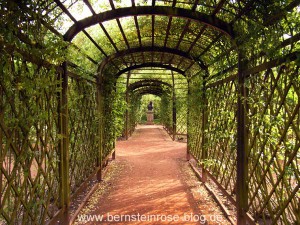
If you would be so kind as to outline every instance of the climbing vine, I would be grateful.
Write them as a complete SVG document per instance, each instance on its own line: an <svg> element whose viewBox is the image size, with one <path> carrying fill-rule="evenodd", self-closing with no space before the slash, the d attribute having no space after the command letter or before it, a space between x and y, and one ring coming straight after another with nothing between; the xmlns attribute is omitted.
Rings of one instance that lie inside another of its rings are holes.
<svg viewBox="0 0 300 225"><path fill-rule="evenodd" d="M203 171L208 173L223 191L233 204L239 205L241 194L237 192L237 184L241 179L237 174L239 162L237 140L243 140L245 157L243 171L246 177L243 181L246 188L243 193L247 198L242 210L246 218L262 224L296 224L299 220L299 164L299 115L300 17L298 1L137 1L92 1L13 0L0 2L0 182L0 223L15 224L45 224L68 208L70 199L93 173L102 169L103 162L115 148L115 140L126 133L132 133L145 110L141 95L153 93L160 97L159 115L160 121L169 133L187 136L189 151ZM160 15L146 14L109 19L116 9L131 7L133 3L136 11L141 10L140 6L159 6L152 9ZM78 12L84 14L86 9L95 18L107 18L88 27L84 27ZM245 136L239 137L238 128L243 113ZM147 83L128 91L127 86L148 79ZM67 43L66 33L71 26L70 32L79 32ZM116 79L123 74L128 75L128 80ZM155 10L164 5L163 13ZM131 69L136 70L131 77L129 73ZM104 11L114 11L110 15ZM117 87L118 82L124 86Z"/></svg>

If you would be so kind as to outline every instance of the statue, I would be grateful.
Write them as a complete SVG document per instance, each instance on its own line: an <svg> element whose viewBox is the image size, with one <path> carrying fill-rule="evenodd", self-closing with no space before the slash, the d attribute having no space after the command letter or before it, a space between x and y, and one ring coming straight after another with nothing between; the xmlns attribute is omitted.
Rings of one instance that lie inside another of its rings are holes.
<svg viewBox="0 0 300 225"><path fill-rule="evenodd" d="M150 101L150 103L148 105L148 111L152 111L153 109L152 101Z"/></svg>
<svg viewBox="0 0 300 225"><path fill-rule="evenodd" d="M148 125L152 125L154 124L153 120L154 122L154 112L152 111L153 109L153 105L151 100L147 107L148 109L147 113L146 111L147 115L147 123Z"/></svg>

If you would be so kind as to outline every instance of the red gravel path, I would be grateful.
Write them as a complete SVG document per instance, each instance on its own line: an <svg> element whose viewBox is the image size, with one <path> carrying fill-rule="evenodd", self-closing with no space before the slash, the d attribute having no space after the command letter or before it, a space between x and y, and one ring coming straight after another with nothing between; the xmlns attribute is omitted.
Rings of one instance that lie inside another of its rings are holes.
<svg viewBox="0 0 300 225"><path fill-rule="evenodd" d="M200 222L194 222L199 218L195 217L193 222L189 221L184 221L192 214L196 216L200 215L195 197L186 181L186 175L181 166L185 164L186 150L186 143L173 142L161 126L149 125L138 126L132 137L127 141L119 141L116 148L117 158L117 163L123 166L116 178L111 181L111 189L101 196L94 196L93 204L89 203L88 210L89 215L103 215L106 222L101 222L101 224L129 224L128 220L131 220L130 224L205 224ZM100 224L100 222L89 222L77 223L78 224ZM154 216L148 220L147 215ZM113 214L115 222L111 222Z"/></svg>

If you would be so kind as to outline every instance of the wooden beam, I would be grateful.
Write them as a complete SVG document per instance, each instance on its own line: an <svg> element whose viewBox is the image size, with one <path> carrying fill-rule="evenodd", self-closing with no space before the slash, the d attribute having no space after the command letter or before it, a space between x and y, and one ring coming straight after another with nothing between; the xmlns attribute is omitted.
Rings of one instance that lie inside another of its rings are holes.
<svg viewBox="0 0 300 225"><path fill-rule="evenodd" d="M190 24L191 20L187 20L187 21L183 30L181 33L181 34L177 43L175 49L179 49L180 43L182 42L183 38L187 31ZM176 55L173 55L170 61L170 64L172 64L173 60L175 56ZM184 59L181 59L180 63L179 62L178 66L179 68L180 64L184 61Z"/></svg>
<svg viewBox="0 0 300 225"><path fill-rule="evenodd" d="M166 91L160 87L154 87L156 88L150 87L146 87L138 89L137 89L132 92L132 93L142 95L149 94L153 94L159 96L160 96L164 93L166 93Z"/></svg>
<svg viewBox="0 0 300 225"><path fill-rule="evenodd" d="M177 0L173 0L172 7L174 8L176 6Z"/></svg>
<svg viewBox="0 0 300 225"><path fill-rule="evenodd" d="M61 0L54 0L55 2L67 16L75 23L77 23L77 21L72 15L69 11L63 4L63 3L59 1Z"/></svg>
<svg viewBox="0 0 300 225"><path fill-rule="evenodd" d="M195 45L202 35L207 27L205 24L201 29L192 43L189 48L187 52L188 53L192 50Z"/></svg>
<svg viewBox="0 0 300 225"><path fill-rule="evenodd" d="M106 29L102 23L99 23L100 26L103 31L110 42L116 51L119 51L116 45L109 34Z"/></svg>
<svg viewBox="0 0 300 225"><path fill-rule="evenodd" d="M170 30L172 22L172 17L169 17L168 23L167 27L166 34L164 42L164 48L166 48L167 43ZM162 63L164 58L164 52L161 53L161 58L160 62Z"/></svg>
<svg viewBox="0 0 300 225"><path fill-rule="evenodd" d="M296 7L300 5L300 0L294 0L284 8L279 11L280 12L274 13L265 21L263 23L264 26L269 26L273 25L280 20L285 17L288 12L292 10Z"/></svg>
<svg viewBox="0 0 300 225"><path fill-rule="evenodd" d="M173 71L171 71L172 77L172 138L174 142L176 138L177 128L177 115L176 104L176 100L175 83L174 75Z"/></svg>
<svg viewBox="0 0 300 225"><path fill-rule="evenodd" d="M106 58L107 56L107 54L105 52L93 38L84 30L81 31L88 37L88 38L95 46Z"/></svg>
<svg viewBox="0 0 300 225"><path fill-rule="evenodd" d="M135 27L136 27L138 39L140 47L142 47L141 36L139 27L138 23L137 16L134 16Z"/></svg>
<svg viewBox="0 0 300 225"><path fill-rule="evenodd" d="M138 88L148 86L155 87L153 86L160 87L165 86L169 88L173 87L169 84L169 83L161 81L162 80L154 79L142 79L144 80L140 80L133 83L128 86L128 90L131 91L132 91Z"/></svg>
<svg viewBox="0 0 300 225"><path fill-rule="evenodd" d="M208 101L206 93L207 91L206 83L206 79L209 75L209 73L207 69L206 72L202 80L202 100L201 98L202 104L202 131L201 129L202 135L202 140L201 145L202 151L201 160L205 161L208 157L207 145L208 143L207 131L208 125ZM207 178L207 172L205 168L202 168L202 181L205 182L206 182Z"/></svg>
<svg viewBox="0 0 300 225"><path fill-rule="evenodd" d="M111 6L111 7L114 11L115 7L113 1L114 0L109 0L109 2Z"/></svg>
<svg viewBox="0 0 300 225"><path fill-rule="evenodd" d="M184 76L185 76L184 71L181 70L175 67L168 65L157 63L143 63L141 64L137 64L126 68L118 72L115 76L117 78L124 73L128 72L128 71L136 69L152 67L162 68L174 71L183 75Z"/></svg>
<svg viewBox="0 0 300 225"><path fill-rule="evenodd" d="M243 60L245 59L241 52L239 53L238 74L238 88L237 111L237 153L236 168L237 172L236 185L236 196L237 218L237 225L246 225L247 219L246 214L248 210L248 171L248 154L247 150L248 148L247 144L248 140L247 129L247 111L246 113L247 105L246 101L247 95L247 91L246 91L244 71L247 68Z"/></svg>
<svg viewBox="0 0 300 225"><path fill-rule="evenodd" d="M166 34L164 42L164 47L166 47L167 43L170 30L172 22L173 17L172 16L170 17L169 18L167 27Z"/></svg>
<svg viewBox="0 0 300 225"><path fill-rule="evenodd" d="M87 58L87 59L91 61L92 63L97 65L99 63L97 62L92 58L88 55L83 52L77 45L73 44L71 45L76 49Z"/></svg>
<svg viewBox="0 0 300 225"><path fill-rule="evenodd" d="M188 51L189 52L190 52L200 38L204 32L207 28L209 26L205 25L204 25L191 45ZM219 12L226 1L227 0L220 0L220 1L217 5L213 12L212 13L213 17L214 16ZM198 4L199 0L197 0L194 5L192 9L194 11L196 8Z"/></svg>
<svg viewBox="0 0 300 225"><path fill-rule="evenodd" d="M60 1L61 0L54 0L58 6L62 9L64 13L68 15L68 17L75 23L73 24L77 24L77 21L72 15L69 11ZM108 56L107 55L104 51L93 38L89 35L85 29L80 30L85 34L88 38L104 56ZM68 41L70 40L66 40L64 36L64 40Z"/></svg>
<svg viewBox="0 0 300 225"><path fill-rule="evenodd" d="M124 17L132 16L155 15L174 17L179 17L196 21L196 22L203 23L215 29L220 30L224 34L231 37L234 37L234 33L233 29L231 25L221 20L214 16L195 11L196 12L191 12L190 10L182 8L174 8L166 6L135 6L137 7L120 8L109 11L102 13L96 14L81 20L71 26L64 36L65 40L70 41L80 32L86 28L96 24L115 19L118 19Z"/></svg>
<svg viewBox="0 0 300 225"><path fill-rule="evenodd" d="M194 11L195 11L199 3L199 0L195 0L195 1L191 10Z"/></svg>
<svg viewBox="0 0 300 225"><path fill-rule="evenodd" d="M103 71L103 70L107 64L111 62L115 59L121 57L123 57L129 54L137 53L142 52L163 52L167 53L181 56L191 61L193 61L193 57L188 54L187 54L184 52L179 50L166 47L142 47L140 48L136 48L126 49L113 54L104 59L101 63L98 68L98 71Z"/></svg>
<svg viewBox="0 0 300 225"><path fill-rule="evenodd" d="M125 43L128 49L130 49L130 46L124 31L121 24L119 19L117 18L116 20L121 33L124 41L125 41ZM133 56L131 54L132 61L135 62L135 60Z"/></svg>
<svg viewBox="0 0 300 225"><path fill-rule="evenodd" d="M183 38L186 33L191 22L191 20L187 20L187 21L183 30L180 36L175 48L178 49L180 45L181 41L182 43Z"/></svg>
<svg viewBox="0 0 300 225"><path fill-rule="evenodd" d="M206 48L199 54L200 55L196 57L196 59L200 59L202 55L203 56L217 41L222 37L222 34L221 33L215 37L207 47L206 45Z"/></svg>
<svg viewBox="0 0 300 225"><path fill-rule="evenodd" d="M102 177L103 161L103 156L104 150L103 152L104 146L104 83L102 74L99 74L101 75L97 77L97 112L99 120L98 123L98 132L99 130L98 137L99 137L98 150L97 165L99 168L99 170L97 172L97 178L99 182L102 181Z"/></svg>
<svg viewBox="0 0 300 225"><path fill-rule="evenodd" d="M155 5L155 1L157 0L152 0L152 7L156 6Z"/></svg>
<svg viewBox="0 0 300 225"><path fill-rule="evenodd" d="M155 17L156 16L152 15L152 47L154 47L154 43L155 29Z"/></svg>
<svg viewBox="0 0 300 225"><path fill-rule="evenodd" d="M190 129L191 125L190 112L191 112L190 109L191 92L190 79L187 79L187 143L186 160L189 161L190 159L190 150L191 146L190 135Z"/></svg>
<svg viewBox="0 0 300 225"><path fill-rule="evenodd" d="M137 18L137 16L134 16L135 27L136 27L138 39L139 41L139 46L142 47L142 42L141 37L140 30ZM142 57L143 61L144 62L145 62L145 58L143 52L141 52ZM132 58L134 59L133 55Z"/></svg>
<svg viewBox="0 0 300 225"><path fill-rule="evenodd" d="M4 112L5 108L4 103L5 105L4 97L4 93L2 89L2 84L1 82L0 89L0 120L2 124L4 121ZM4 185L3 178L3 173L1 169L0 170L0 208L3 209L2 203L3 195L2 197L3 193L2 191L3 189L3 183ZM3 152L4 154L4 147L3 143L4 137L2 129L0 129L0 159L2 160L4 157ZM2 78L1 81L2 83ZM2 161L1 163L3 163Z"/></svg>
<svg viewBox="0 0 300 225"><path fill-rule="evenodd" d="M129 112L128 108L129 104L129 79L131 75L131 71L128 71L127 75L126 84L126 94L125 98L127 106L126 108L125 115L125 139L128 140L129 136L129 128L130 130L129 123Z"/></svg>
<svg viewBox="0 0 300 225"><path fill-rule="evenodd" d="M41 58L43 57L38 57L29 53L26 51L20 49L15 46L8 43L4 42L0 40L0 49L4 49L7 53L12 54L15 52L17 52L22 55L22 56L25 60L34 64L38 66L41 66L48 69L52 69L54 68L56 69L58 73L60 73L64 70L63 69L61 66L55 65L43 59ZM82 77L70 71L68 71L68 76L77 79L83 79L90 82L94 82L93 81Z"/></svg>
<svg viewBox="0 0 300 225"><path fill-rule="evenodd" d="M60 203L60 207L63 211L67 211L70 201L70 196L69 173L69 143L68 120L68 81L67 64L65 61L62 66L63 70L58 76L59 86L62 91L59 91L57 96L58 104L57 113L58 111L58 128L59 140L58 145L59 163L58 161L59 169L59 187Z"/></svg>
<svg viewBox="0 0 300 225"><path fill-rule="evenodd" d="M96 13L89 1L90 0L83 0L83 1L92 13L92 14L96 14Z"/></svg>

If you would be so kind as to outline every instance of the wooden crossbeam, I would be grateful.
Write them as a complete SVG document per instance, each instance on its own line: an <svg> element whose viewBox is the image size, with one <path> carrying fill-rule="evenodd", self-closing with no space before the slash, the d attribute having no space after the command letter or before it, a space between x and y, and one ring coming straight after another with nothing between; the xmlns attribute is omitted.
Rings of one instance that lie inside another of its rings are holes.
<svg viewBox="0 0 300 225"><path fill-rule="evenodd" d="M64 36L66 40L70 41L81 31L86 28L96 24L100 22L103 22L124 17L132 16L155 15L167 16L172 17L179 17L196 21L200 23L206 24L214 29L220 30L222 33L231 37L234 37L233 29L231 25L221 20L214 16L205 14L197 11L191 13L191 11L187 9L181 8L174 8L166 6L154 6L156 7L148 6L135 6L137 7L125 8L120 8L109 11L91 16L81 20L71 26Z"/></svg>
<svg viewBox="0 0 300 225"><path fill-rule="evenodd" d="M87 32L87 31L84 30L82 31L88 38L95 46L106 58L107 56L107 55L104 51L98 44Z"/></svg>
<svg viewBox="0 0 300 225"><path fill-rule="evenodd" d="M114 10L115 8L114 4L112 0L109 0L109 4L110 3L112 9Z"/></svg>
<svg viewBox="0 0 300 225"><path fill-rule="evenodd" d="M66 7L58 0L54 0L56 4L60 7L65 14L68 15L69 18L75 23L77 23L77 21L72 15Z"/></svg>
<svg viewBox="0 0 300 225"><path fill-rule="evenodd" d="M172 7L174 8L176 6L177 0L173 0Z"/></svg>
<svg viewBox="0 0 300 225"><path fill-rule="evenodd" d="M166 47L143 47L141 48L135 48L123 50L109 56L101 62L99 68L104 68L106 65L107 64L115 59L120 57L124 57L125 55L137 53L142 52L163 52L181 56L189 60L193 61L193 58L189 55L182 51Z"/></svg>
<svg viewBox="0 0 300 225"><path fill-rule="evenodd" d="M167 27L166 34L164 42L164 47L166 47L168 39L171 26L172 22L172 17L169 17L168 23ZM164 56L164 52L162 52L161 55L161 63L163 62Z"/></svg>
<svg viewBox="0 0 300 225"><path fill-rule="evenodd" d="M184 71L181 70L177 68L170 65L167 65L159 63L141 63L143 64L139 64L133 65L122 70L118 72L115 76L117 78L124 73L125 73L132 70L137 69L145 68L150 67L155 67L162 68L170 70L172 70L185 76Z"/></svg>

